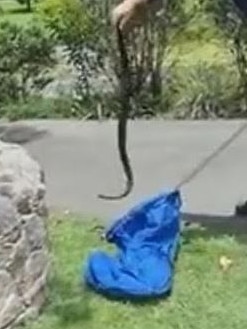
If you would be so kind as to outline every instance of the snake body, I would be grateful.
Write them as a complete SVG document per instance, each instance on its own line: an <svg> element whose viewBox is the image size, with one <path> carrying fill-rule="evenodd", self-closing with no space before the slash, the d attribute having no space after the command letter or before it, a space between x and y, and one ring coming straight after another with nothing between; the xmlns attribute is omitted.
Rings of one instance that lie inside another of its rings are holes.
<svg viewBox="0 0 247 329"><path fill-rule="evenodd" d="M126 183L125 190L119 195L113 196L109 196L100 194L98 198L109 200L117 200L126 197L131 191L134 185L134 181L133 174L127 150L127 127L129 114L131 110L131 105L130 101L131 93L131 77L129 68L129 64L127 50L125 45L124 38L123 34L118 25L116 31L117 35L118 49L120 57L120 65L121 70L120 77L120 110L118 114L118 147L119 155L126 178Z"/></svg>

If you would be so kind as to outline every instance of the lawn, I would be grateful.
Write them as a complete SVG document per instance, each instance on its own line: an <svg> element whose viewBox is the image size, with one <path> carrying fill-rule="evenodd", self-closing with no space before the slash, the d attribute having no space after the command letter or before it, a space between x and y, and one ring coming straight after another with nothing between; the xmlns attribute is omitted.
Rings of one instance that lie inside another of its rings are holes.
<svg viewBox="0 0 247 329"><path fill-rule="evenodd" d="M35 14L33 12L31 13L26 12L26 10L25 6L20 5L16 0L0 0L0 7L2 11L1 13L0 11L0 22L4 20L7 20L12 23L16 23L21 25L25 25L29 23L33 19Z"/></svg>
<svg viewBox="0 0 247 329"><path fill-rule="evenodd" d="M37 322L28 325L25 329L75 329L80 328L95 329L99 327L110 329L159 329L163 328L170 329L241 329L245 328L247 321L247 249L245 244L230 236L224 236L214 237L203 234L199 231L186 232L183 237L181 251L177 262L173 294L170 298L149 303L137 304L110 301L82 287L80 281L81 267L85 262L89 252L97 247L105 250L109 248L99 239L99 232L93 230L93 224L86 224L77 219L68 217L63 219L51 218L49 226L49 234L54 264L54 271L50 281L49 302L40 318ZM233 265L226 273L219 268L219 259L223 254L233 260Z"/></svg>

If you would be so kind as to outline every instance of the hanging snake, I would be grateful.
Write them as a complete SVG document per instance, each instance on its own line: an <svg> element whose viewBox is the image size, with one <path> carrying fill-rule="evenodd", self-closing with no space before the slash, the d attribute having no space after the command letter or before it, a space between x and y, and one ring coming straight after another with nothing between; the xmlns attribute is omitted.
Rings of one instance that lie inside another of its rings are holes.
<svg viewBox="0 0 247 329"><path fill-rule="evenodd" d="M132 169L130 163L129 157L127 151L127 126L129 114L131 110L131 105L130 101L131 93L131 77L129 65L128 56L123 33L118 24L116 27L117 42L120 59L120 110L118 114L118 149L120 158L126 178L126 183L125 190L119 195L113 196L109 196L100 194L98 198L109 200L117 200L126 197L131 191L134 185L134 181Z"/></svg>

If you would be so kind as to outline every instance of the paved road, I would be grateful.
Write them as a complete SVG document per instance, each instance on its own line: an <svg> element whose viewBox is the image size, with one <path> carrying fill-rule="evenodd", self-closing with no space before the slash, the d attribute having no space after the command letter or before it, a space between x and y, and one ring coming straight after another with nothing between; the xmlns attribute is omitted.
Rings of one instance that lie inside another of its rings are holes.
<svg viewBox="0 0 247 329"><path fill-rule="evenodd" d="M26 147L45 169L48 187L48 200L52 208L66 209L103 218L113 218L144 198L165 189L171 189L203 158L222 142L240 125L242 121L184 122L144 121L129 122L129 148L136 181L133 193L127 198L121 201L104 201L97 198L97 193L119 193L123 186L122 170L120 166L116 148L116 121L102 123L94 122L62 121L26 121L25 124L30 124L39 129L45 129L47 133L41 138L28 143ZM184 211L193 214L220 215L230 215L238 201L247 197L247 131L228 149L216 159L192 182L182 189L184 201Z"/></svg>

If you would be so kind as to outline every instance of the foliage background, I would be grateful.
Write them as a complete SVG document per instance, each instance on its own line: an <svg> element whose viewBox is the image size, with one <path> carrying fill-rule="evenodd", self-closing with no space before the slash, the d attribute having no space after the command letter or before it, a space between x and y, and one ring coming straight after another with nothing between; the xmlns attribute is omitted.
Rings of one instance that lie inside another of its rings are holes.
<svg viewBox="0 0 247 329"><path fill-rule="evenodd" d="M245 22L231 0L182 0L184 1L172 0L166 4L166 10L145 28L133 34L128 45L131 56L133 91L131 117L151 117L155 116L184 119L206 119L246 117L247 80L246 76L245 45L246 36L245 29ZM28 26L36 25L36 45L32 50L29 46L30 53L23 62L25 68L31 65L29 60L41 43L47 54L55 60L43 65L42 53L39 53L39 75L47 77L47 82L35 89L25 91L25 97L18 97L12 92L11 81L2 80L8 95L1 98L0 110L3 116L14 119L29 117L76 117L86 119L96 119L113 118L117 115L118 107L119 70L115 38L109 20L110 10L118 0L41 0L32 2L32 12L28 13L24 4L20 4L15 0L0 0L0 22L7 21L13 23L13 16L20 15L21 19L16 21L19 27L17 30L20 35L26 34L27 43L34 38ZM69 73L64 73L63 78L73 77L73 82L60 93L56 93L47 99L45 92L57 78L57 70L64 66ZM67 109L53 106L60 103L57 99L66 100ZM1 24L0 34L9 33ZM6 45L0 43L0 51L4 53ZM12 45L10 39L8 47L24 47L21 45ZM20 69L16 67L14 75L20 76ZM59 49L60 57L53 56ZM237 35L241 42L236 43ZM20 51L16 56L21 56ZM47 74L49 70L49 80Z"/></svg>

